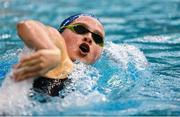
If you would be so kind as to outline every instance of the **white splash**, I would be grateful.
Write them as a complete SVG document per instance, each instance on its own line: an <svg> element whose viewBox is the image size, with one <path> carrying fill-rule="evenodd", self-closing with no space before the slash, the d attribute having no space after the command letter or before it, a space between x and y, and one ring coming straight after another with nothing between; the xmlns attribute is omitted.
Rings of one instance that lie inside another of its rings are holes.
<svg viewBox="0 0 180 117"><path fill-rule="evenodd" d="M30 110L26 109L32 106L32 102L28 99L28 95L29 91L32 86L33 77L32 79L28 79L20 82L16 82L11 78L12 76L12 72L16 69L11 69L11 71L5 78L3 82L1 87L0 88L0 115L31 115L31 114ZM34 51L30 49L29 50L26 46L23 50L19 49L16 53L15 51L16 57L19 53L18 58L20 58L24 56L32 53Z"/></svg>
<svg viewBox="0 0 180 117"><path fill-rule="evenodd" d="M173 37L169 36L146 36L142 38L141 37L141 41L145 41L156 42L165 42Z"/></svg>
<svg viewBox="0 0 180 117"><path fill-rule="evenodd" d="M10 75L8 75L3 82L3 83L0 89L0 115L28 115L31 113L27 112L29 111L24 109L33 105L30 104L30 102L27 95L29 90L32 86L31 87L32 81L32 79L27 80L20 82L15 82L12 78L11 80Z"/></svg>
<svg viewBox="0 0 180 117"><path fill-rule="evenodd" d="M96 89L97 84L97 80L102 77L101 76L99 72L95 67L79 62L75 62L73 72L67 77L72 80L72 83L67 85L65 89L59 94L65 96L63 99L59 97L55 98L52 99L55 101L50 102L46 102L48 103L42 105L35 100L34 101L29 99L28 96L29 90L32 86L33 79L31 79L16 83L9 76L9 74L7 77L4 81L0 89L0 115L32 115L34 111L38 113L39 114L49 112L56 110L60 112L66 111L71 108L85 107L90 106L94 103L96 103L95 104L104 102L110 100L105 95L101 93ZM122 65L125 68L129 67L127 66L129 62L133 62L139 70L140 69L144 69L147 65L147 61L144 55L139 49L134 46L129 45L125 44L121 45L117 45L112 43L108 43L104 51L110 58L111 60L116 61L118 65ZM21 57L26 54L30 54L34 51L27 48L26 47L20 56ZM109 82L116 86L122 82L116 83L114 81L113 83L111 79ZM111 77L116 78L114 74L113 76Z"/></svg>
<svg viewBox="0 0 180 117"><path fill-rule="evenodd" d="M116 62L116 64L121 66L123 68L127 69L128 67L128 63L132 63L135 64L136 68L140 70L143 69L145 69L148 65L147 59L146 58L144 54L136 47L132 45L124 44L119 45L118 43L118 45L111 42L107 43L107 44L104 50L104 51L108 56L109 58L115 62Z"/></svg>
<svg viewBox="0 0 180 117"><path fill-rule="evenodd" d="M12 36L9 34L3 34L1 35L0 36L0 40L4 39L8 39Z"/></svg>
<svg viewBox="0 0 180 117"><path fill-rule="evenodd" d="M100 93L96 90L93 88L95 88L97 84L97 80L100 78L100 74L99 74L98 70L91 66L80 62L76 62L74 65L74 69L72 73L69 77L72 81L72 83L68 85L64 91L60 93L66 96L63 100L61 104L62 107L63 105L63 108L70 108L76 106L86 106L92 103L93 102L105 101L106 99L104 95ZM74 89L73 93L72 90L72 89ZM71 93L69 93L70 91Z"/></svg>

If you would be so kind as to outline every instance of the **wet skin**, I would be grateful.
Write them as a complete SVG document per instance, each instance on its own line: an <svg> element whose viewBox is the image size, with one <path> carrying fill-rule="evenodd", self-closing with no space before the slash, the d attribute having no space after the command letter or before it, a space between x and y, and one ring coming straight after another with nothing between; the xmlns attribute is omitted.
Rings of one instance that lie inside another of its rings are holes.
<svg viewBox="0 0 180 117"><path fill-rule="evenodd" d="M69 29L65 29L63 33L61 34L55 29L51 27L45 25L39 22L31 20L27 21L21 22L17 25L18 34L28 47L33 48L37 51L31 55L21 58L20 62L15 66L16 70L14 73L14 79L17 81L23 80L32 77L46 76L52 78L61 79L65 78L67 74L71 72L73 68L73 64L72 62L76 60L79 60L86 63L94 63L100 56L102 51L102 47L96 44L92 38L92 34L90 32L82 35L83 34L78 34L74 32ZM94 32L104 37L104 31L103 27L99 21L91 17L87 16L81 16L71 23L72 24L81 24L86 27L86 28L92 32ZM64 73L64 75L60 77L57 77L59 74L62 75L61 73Z"/></svg>
<svg viewBox="0 0 180 117"><path fill-rule="evenodd" d="M83 34L78 34L74 32L69 29L66 28L62 34L65 40L68 53L68 54L72 61L77 60L79 60L86 63L94 63L100 56L103 48L95 43L93 39L92 40L92 35L91 33ZM98 34L102 37L104 37L104 29L101 23L97 20L91 17L87 16L81 16L81 17L72 22L70 25L77 24L81 24L86 27L86 28L92 32L94 32ZM80 48L83 43L86 47L87 45L88 51L85 52Z"/></svg>

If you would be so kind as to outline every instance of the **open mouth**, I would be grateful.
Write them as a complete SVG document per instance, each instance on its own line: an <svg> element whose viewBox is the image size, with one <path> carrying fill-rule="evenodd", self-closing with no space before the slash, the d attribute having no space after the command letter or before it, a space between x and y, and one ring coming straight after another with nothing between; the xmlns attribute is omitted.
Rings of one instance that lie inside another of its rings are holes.
<svg viewBox="0 0 180 117"><path fill-rule="evenodd" d="M89 45L85 43L83 43L79 46L81 53L81 54L86 55L89 53L90 49Z"/></svg>

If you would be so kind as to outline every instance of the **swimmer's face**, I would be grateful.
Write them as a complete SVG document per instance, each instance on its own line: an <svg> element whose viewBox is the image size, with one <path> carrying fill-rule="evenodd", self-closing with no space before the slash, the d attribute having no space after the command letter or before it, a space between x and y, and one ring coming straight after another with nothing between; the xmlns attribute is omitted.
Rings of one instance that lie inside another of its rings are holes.
<svg viewBox="0 0 180 117"><path fill-rule="evenodd" d="M62 35L65 39L65 41L67 48L68 54L72 61L79 60L86 63L94 63L100 56L103 48L99 45L93 40L92 34L91 32L93 32L99 35L104 39L104 35L105 35L104 29L102 25L98 20L93 18L89 16L82 16L73 21L70 25L80 24L89 30L90 32L84 34L78 34L75 32L67 28L63 31Z"/></svg>

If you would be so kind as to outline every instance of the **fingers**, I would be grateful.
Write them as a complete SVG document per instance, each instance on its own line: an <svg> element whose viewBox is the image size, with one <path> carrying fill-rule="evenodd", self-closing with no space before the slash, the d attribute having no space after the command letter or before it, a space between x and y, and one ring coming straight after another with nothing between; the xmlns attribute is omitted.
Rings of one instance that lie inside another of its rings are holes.
<svg viewBox="0 0 180 117"><path fill-rule="evenodd" d="M20 60L20 64L23 65L27 65L25 64L29 65L27 64L32 64L36 61L39 60L39 59L41 55L38 53L36 53L30 56L24 57L24 58ZM19 67L20 67L20 66L19 65Z"/></svg>
<svg viewBox="0 0 180 117"><path fill-rule="evenodd" d="M18 68L24 67L28 67L33 66L37 64L40 64L42 60L42 56L41 58L39 54L35 54L37 55L30 56L26 58L24 58L20 61L21 62L17 64L15 68L20 69Z"/></svg>
<svg viewBox="0 0 180 117"><path fill-rule="evenodd" d="M38 73L36 72L32 73L29 73L25 74L20 77L17 77L13 80L18 81L22 81L22 80L31 78L36 77Z"/></svg>
<svg viewBox="0 0 180 117"><path fill-rule="evenodd" d="M16 64L11 67L15 69L18 67L18 64Z"/></svg>
<svg viewBox="0 0 180 117"><path fill-rule="evenodd" d="M43 66L44 58L40 56L42 55L42 54L38 52L36 53L35 53L29 56L26 57L22 57L24 58L19 61L21 62L15 65L14 66L15 69L14 70L13 76L15 81L19 81L30 77L37 77L41 75L43 73L41 73L43 69L44 65Z"/></svg>
<svg viewBox="0 0 180 117"><path fill-rule="evenodd" d="M29 56L25 57L22 57L24 58L19 61L21 62L25 62L30 60L39 58L41 55L39 52L37 52Z"/></svg>
<svg viewBox="0 0 180 117"><path fill-rule="evenodd" d="M36 77L41 75L42 74L41 71L41 66L37 65L37 66L28 67L24 67L20 69L15 70L13 74L15 81L19 81L30 77Z"/></svg>
<svg viewBox="0 0 180 117"><path fill-rule="evenodd" d="M31 60L19 63L16 68L19 69L19 68L28 67L36 66L40 64L41 64L41 60L39 59L33 59Z"/></svg>
<svg viewBox="0 0 180 117"><path fill-rule="evenodd" d="M14 75L14 79L17 81L23 80L30 77L37 77L41 75L44 75L46 72L55 67L59 64L60 53L59 51L51 50L42 50L37 52L36 52L33 54L32 55L23 57L24 58L19 61L21 62L17 64L13 67L15 67L15 71L13 75Z"/></svg>

